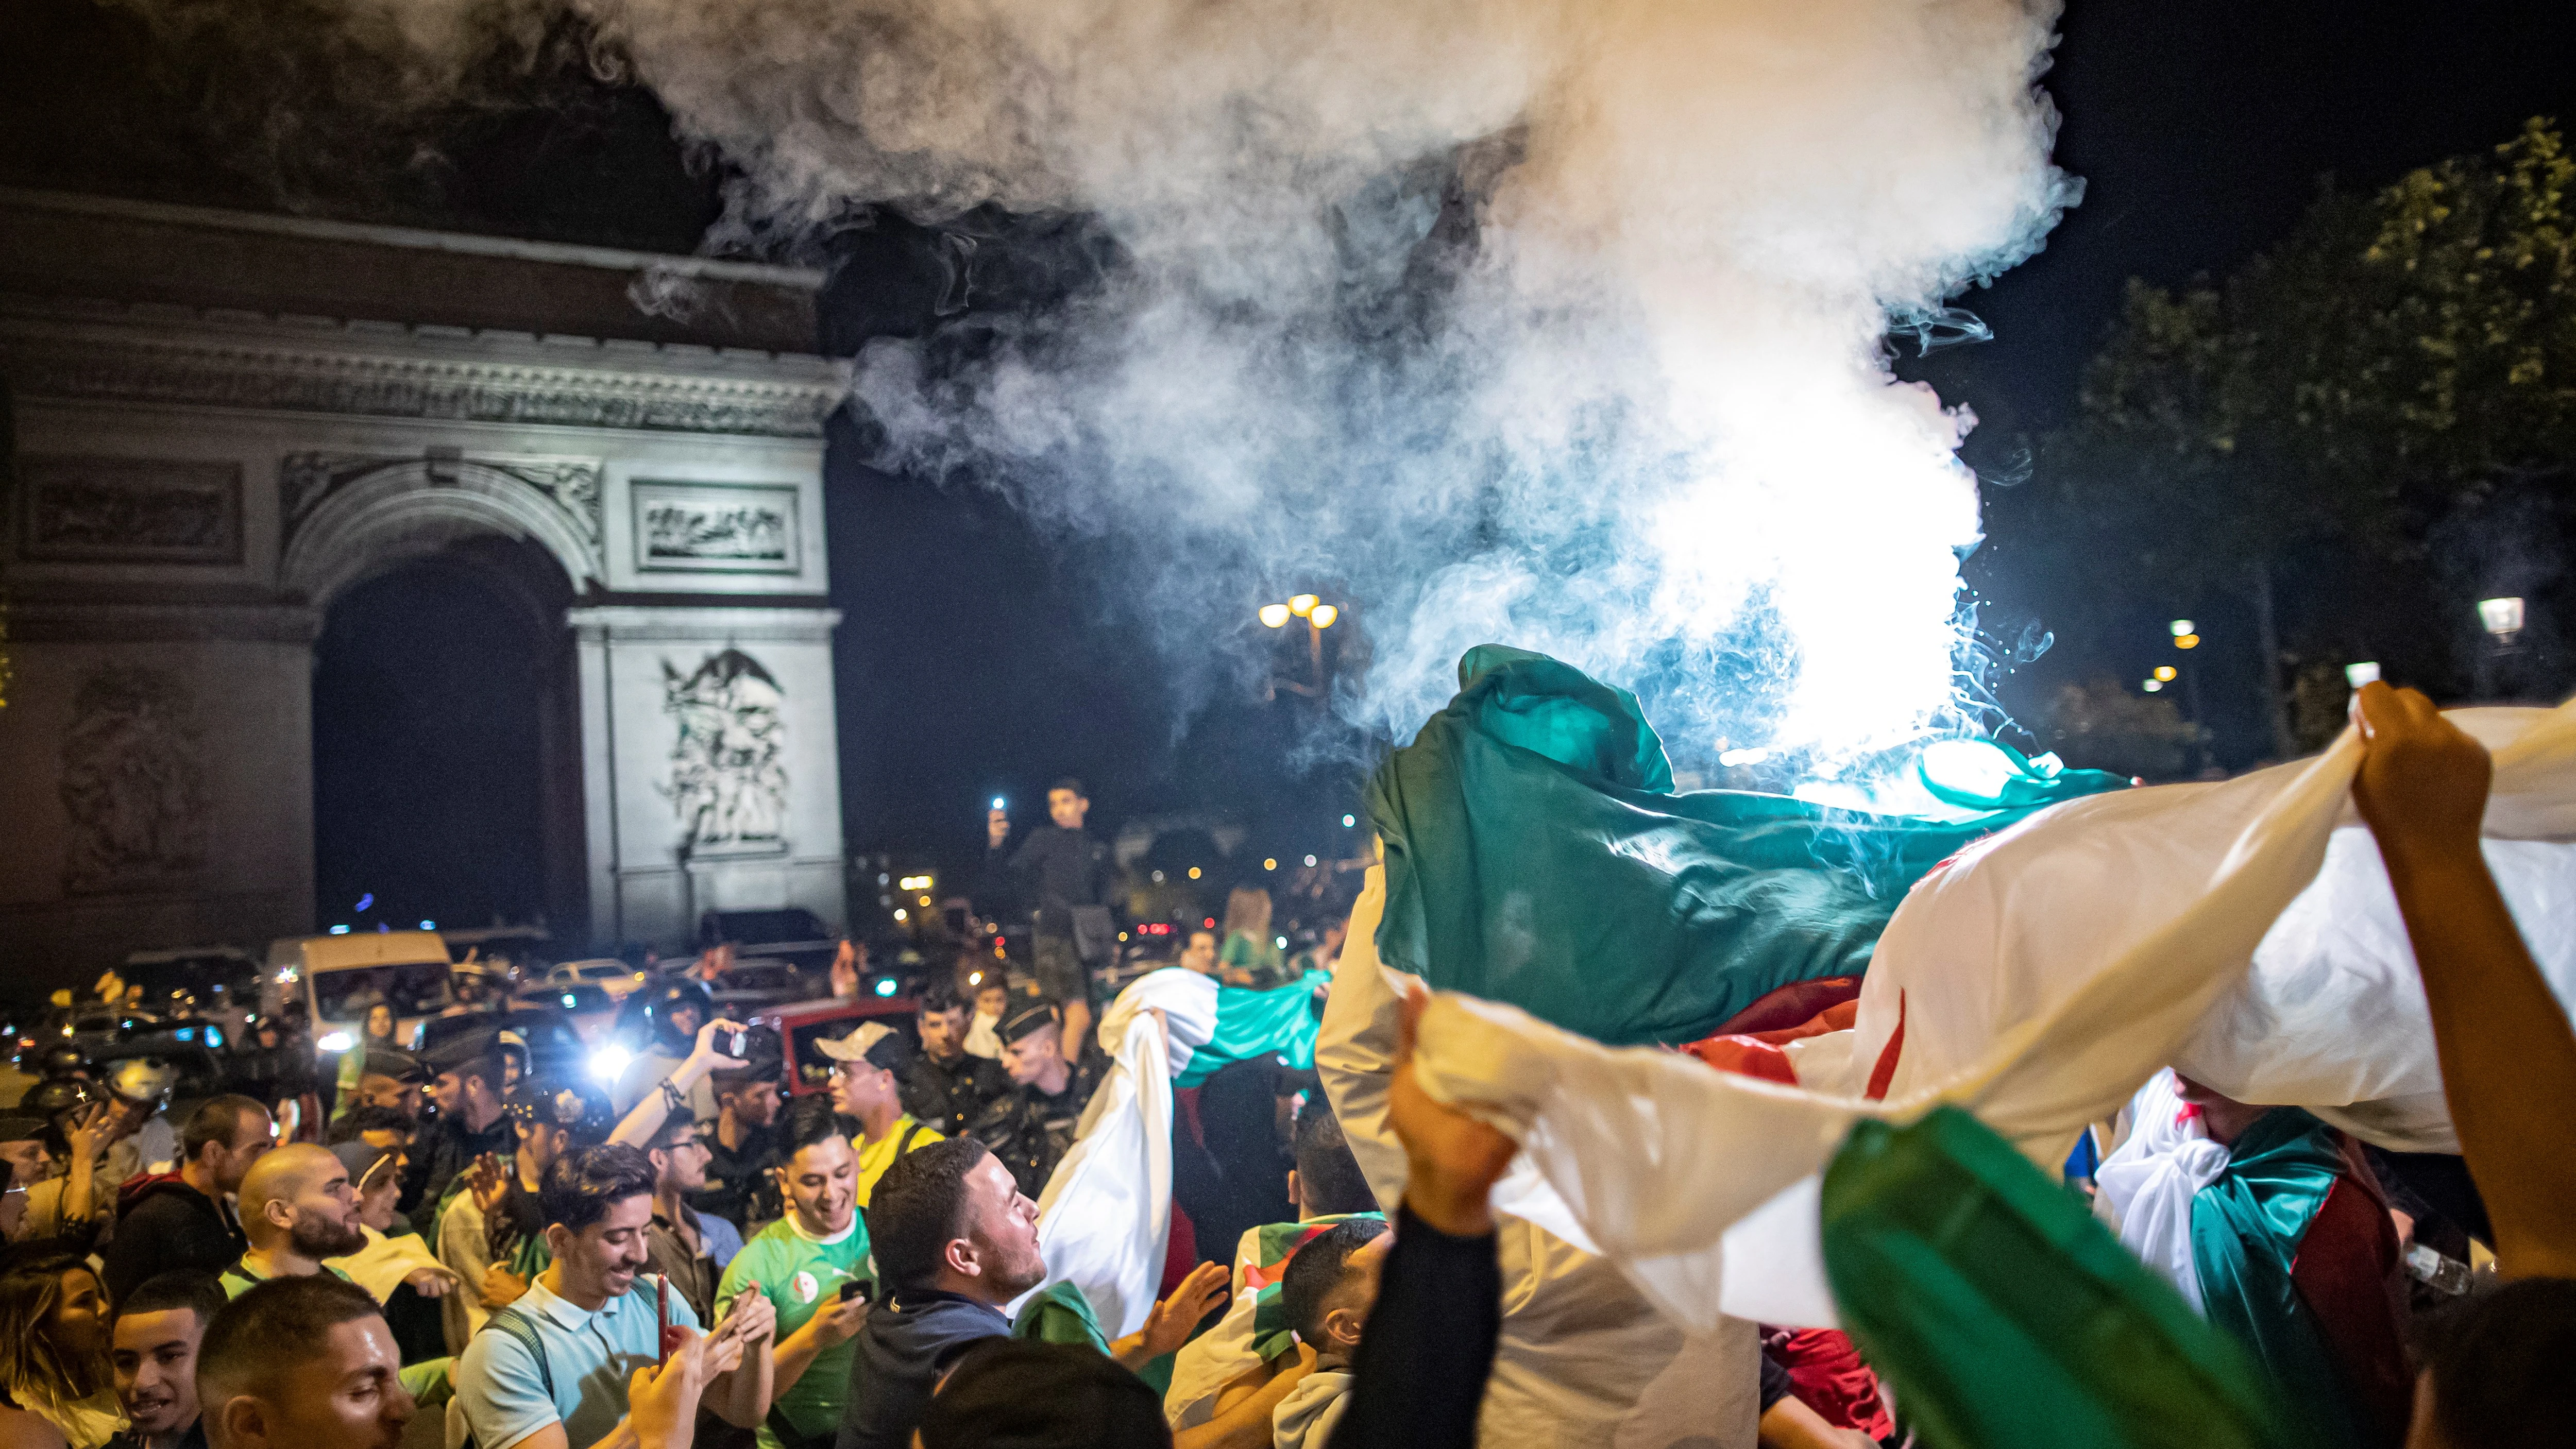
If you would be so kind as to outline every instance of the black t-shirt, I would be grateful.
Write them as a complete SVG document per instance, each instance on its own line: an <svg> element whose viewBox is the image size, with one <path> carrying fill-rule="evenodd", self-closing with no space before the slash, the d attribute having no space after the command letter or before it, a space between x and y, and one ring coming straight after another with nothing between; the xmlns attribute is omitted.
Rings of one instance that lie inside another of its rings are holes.
<svg viewBox="0 0 2576 1449"><path fill-rule="evenodd" d="M142 1283L162 1272L193 1269L215 1275L238 1259L248 1244L229 1211L213 1199L181 1180L152 1184L121 1216L115 1236L103 1251L103 1283L111 1302L122 1302Z"/></svg>
<svg viewBox="0 0 2576 1449"><path fill-rule="evenodd" d="M783 1161L776 1128L745 1128L739 1147L727 1148L716 1129L711 1127L699 1139L711 1154L707 1169L708 1186L690 1195L689 1204L701 1212L725 1218L749 1236L751 1223L772 1221L784 1215L784 1206L770 1169Z"/></svg>

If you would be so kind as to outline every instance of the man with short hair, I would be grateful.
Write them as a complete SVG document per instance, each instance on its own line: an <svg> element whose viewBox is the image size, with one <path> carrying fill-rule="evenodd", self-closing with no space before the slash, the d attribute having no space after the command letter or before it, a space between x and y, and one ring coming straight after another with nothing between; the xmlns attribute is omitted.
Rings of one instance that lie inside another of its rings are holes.
<svg viewBox="0 0 2576 1449"><path fill-rule="evenodd" d="M326 1274L346 1278L322 1261L358 1251L365 1244L356 1195L346 1166L329 1150L312 1143L282 1146L260 1157L240 1183L240 1216L249 1247L220 1277L226 1293L234 1298L269 1279Z"/></svg>
<svg viewBox="0 0 2576 1449"><path fill-rule="evenodd" d="M787 1212L747 1243L726 1271L718 1294L721 1302L748 1291L766 1294L779 1319L773 1408L759 1435L759 1449L826 1449L843 1417L849 1381L850 1343L868 1316L870 1237L857 1209L858 1157L829 1098L818 1093L799 1100L788 1124L789 1155L777 1173Z"/></svg>
<svg viewBox="0 0 2576 1449"><path fill-rule="evenodd" d="M966 1053L967 1010L952 990L943 985L933 985L921 997L918 1020L921 1046L902 1073L902 1100L905 1110L946 1137L965 1135L993 1102L1009 1093L1011 1082L998 1062Z"/></svg>
<svg viewBox="0 0 2576 1449"><path fill-rule="evenodd" d="M241 1190L245 1176L273 1144L274 1125L265 1107L248 1096L226 1094L209 1099L190 1116L180 1139L181 1164L175 1173L149 1181L124 1197L117 1234L104 1250L102 1279L112 1302L123 1303L143 1282L169 1272L188 1270L217 1275L240 1258L248 1242L227 1199Z"/></svg>
<svg viewBox="0 0 2576 1449"><path fill-rule="evenodd" d="M1281 1277L1280 1307L1298 1340L1317 1354L1312 1369L1273 1411L1275 1449L1325 1449L1347 1403L1347 1392L1352 1382L1350 1364L1376 1296L1379 1272L1389 1240L1383 1219L1357 1217L1334 1226L1299 1246Z"/></svg>
<svg viewBox="0 0 2576 1449"><path fill-rule="evenodd" d="M1282 1283L1286 1267L1304 1245L1350 1221L1383 1224L1383 1216L1326 1098L1318 1091L1307 1098L1292 1127L1294 1167L1287 1175L1288 1196L1299 1214L1297 1222L1257 1226L1242 1233L1234 1254L1234 1297L1220 1322L1188 1343L1177 1353L1166 1399L1167 1412L1176 1431L1194 1430L1216 1418L1216 1406L1237 1389L1280 1388L1299 1366L1293 1325L1284 1310Z"/></svg>
<svg viewBox="0 0 2576 1449"><path fill-rule="evenodd" d="M1091 916L1094 953L1106 949L1117 877L1107 846L1089 836L1085 828L1090 802L1081 780L1066 776L1050 786L1046 799L1052 828L1035 831L1006 864L1002 853L1011 827L1006 811L997 807L988 814L987 915L995 915L1014 905L1026 911L1032 923L1031 960L1039 989L1062 1008L1068 1035L1077 1040L1087 1036L1093 1022L1089 970L1076 917Z"/></svg>
<svg viewBox="0 0 2576 1449"><path fill-rule="evenodd" d="M943 1134L903 1111L898 1083L915 1054L909 1042L893 1027L866 1021L843 1038L817 1041L817 1049L837 1063L829 1089L837 1112L858 1121L862 1135L852 1144L859 1158L855 1201L863 1209L869 1205L875 1184L902 1154L943 1139Z"/></svg>
<svg viewBox="0 0 2576 1449"><path fill-rule="evenodd" d="M382 1152L402 1152L411 1144L416 1125L397 1109L383 1106L359 1106L332 1122L328 1135L333 1146L348 1142L361 1142Z"/></svg>
<svg viewBox="0 0 2576 1449"><path fill-rule="evenodd" d="M1217 935L1213 930L1197 929L1189 932L1176 964L1202 975L1215 976L1219 969L1219 952Z"/></svg>
<svg viewBox="0 0 2576 1449"><path fill-rule="evenodd" d="M486 1313L516 1300L550 1261L539 1197L546 1170L579 1142L590 1104L567 1082L550 1076L526 1079L509 1091L502 1121L516 1142L510 1158L478 1160L438 1219L433 1244L439 1258L469 1290L460 1300L468 1333L481 1329Z"/></svg>
<svg viewBox="0 0 2576 1449"><path fill-rule="evenodd" d="M155 1275L116 1301L111 1354L117 1390L129 1427L109 1441L109 1449L204 1449L207 1439L201 1423L195 1375L201 1340L208 1324L228 1300L212 1273L184 1270Z"/></svg>
<svg viewBox="0 0 2576 1449"><path fill-rule="evenodd" d="M693 1204L748 1231L777 1217L784 1209L776 1203L773 1170L780 1163L777 1124L782 1106L779 1082L784 1060L775 1050L764 1054L755 1048L753 1058L737 1069L714 1072L709 1079L720 1110L711 1132L706 1135L708 1187L693 1198Z"/></svg>
<svg viewBox="0 0 2576 1449"><path fill-rule="evenodd" d="M591 1449L625 1433L631 1373L659 1361L663 1347L655 1284L643 1275L656 1172L643 1151L615 1143L573 1151L549 1167L539 1196L551 1262L522 1298L494 1315L459 1360L457 1403L479 1449ZM770 1335L776 1319L765 1298L750 1294L710 1339L747 1345L738 1366L708 1383L705 1402L727 1422L746 1429L761 1423L772 1397ZM671 1324L695 1330L700 1322L685 1300L673 1295L667 1305Z"/></svg>
<svg viewBox="0 0 2576 1449"><path fill-rule="evenodd" d="M713 1321L718 1282L744 1245L738 1229L722 1219L698 1213L685 1196L706 1186L705 1166L709 1155L698 1136L694 1118L684 1109L668 1115L645 1148L656 1174L647 1243L651 1267L669 1280L703 1321Z"/></svg>
<svg viewBox="0 0 2576 1449"><path fill-rule="evenodd" d="M405 1177L401 1207L424 1237L434 1239L438 1213L458 1176L487 1155L510 1153L516 1143L511 1126L504 1118L505 1068L497 1043L497 1032L477 1032L443 1042L429 1054L428 1065L435 1070L428 1092L438 1116L414 1147Z"/></svg>
<svg viewBox="0 0 2576 1449"><path fill-rule="evenodd" d="M401 1382L398 1349L377 1305L363 1290L339 1278L277 1278L239 1295L211 1318L199 1347L195 1377L202 1424L213 1449L398 1449L417 1405Z"/></svg>
<svg viewBox="0 0 2576 1449"><path fill-rule="evenodd" d="M1026 1000L1002 1018L997 1034L1003 1044L1000 1061L1014 1088L990 1108L973 1130L1009 1167L1024 1193L1036 1198L1071 1145L1084 1110L1106 1072L1107 1059L1095 1049L1083 1053L1079 1061L1068 1061L1056 1008L1042 1000Z"/></svg>
<svg viewBox="0 0 2576 1449"><path fill-rule="evenodd" d="M891 1293L870 1314L855 1343L845 1416L836 1449L906 1449L941 1373L970 1344L1011 1332L1002 1307L1045 1281L1045 1267L1038 1245L1036 1204L1019 1192L1007 1167L977 1140L966 1138L931 1143L899 1158L884 1174L868 1212L873 1257Z"/></svg>

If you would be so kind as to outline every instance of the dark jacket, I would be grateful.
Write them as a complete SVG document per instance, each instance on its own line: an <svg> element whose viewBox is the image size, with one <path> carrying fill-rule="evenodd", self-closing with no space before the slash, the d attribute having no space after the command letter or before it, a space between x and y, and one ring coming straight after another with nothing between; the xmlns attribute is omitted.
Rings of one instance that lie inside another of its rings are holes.
<svg viewBox="0 0 2576 1449"><path fill-rule="evenodd" d="M1034 913L1037 933L1053 937L1071 937L1071 909L1077 906L1109 906L1114 900L1114 870L1108 848L1081 830L1069 830L1050 824L1033 832L1006 861L1005 848L988 851L984 911L994 917Z"/></svg>
<svg viewBox="0 0 2576 1449"><path fill-rule="evenodd" d="M218 1274L241 1256L248 1244L228 1208L172 1174L144 1185L120 1214L116 1233L103 1252L103 1282L111 1302L123 1303L136 1287L161 1272L188 1269Z"/></svg>
<svg viewBox="0 0 2576 1449"><path fill-rule="evenodd" d="M438 1207L450 1184L478 1158L490 1152L508 1157L516 1151L516 1135L508 1115L499 1115L481 1133L469 1131L460 1117L438 1117L412 1148L400 1202L416 1231L434 1243Z"/></svg>
<svg viewBox="0 0 2576 1449"><path fill-rule="evenodd" d="M1393 1246L1381 1268L1381 1286L1353 1360L1350 1402L1327 1449L1475 1449L1478 1416L1499 1338L1501 1278L1495 1237L1457 1238L1433 1230L1400 1205Z"/></svg>
<svg viewBox="0 0 2576 1449"><path fill-rule="evenodd" d="M1063 1092L1050 1095L1033 1085L1018 1085L989 1105L972 1130L1011 1171L1022 1192L1033 1199L1041 1195L1047 1181L1073 1141L1082 1114L1105 1073L1107 1059L1094 1048L1074 1066Z"/></svg>
<svg viewBox="0 0 2576 1449"><path fill-rule="evenodd" d="M926 1126L948 1138L968 1135L992 1103L1010 1093L1014 1086L999 1062L966 1053L944 1066L922 1051L907 1065L901 1081L901 1100L906 1111Z"/></svg>
<svg viewBox="0 0 2576 1449"><path fill-rule="evenodd" d="M874 1309L854 1343L848 1401L835 1449L908 1449L940 1374L956 1356L973 1343L1010 1334L1010 1321L992 1307L953 1293L905 1290Z"/></svg>

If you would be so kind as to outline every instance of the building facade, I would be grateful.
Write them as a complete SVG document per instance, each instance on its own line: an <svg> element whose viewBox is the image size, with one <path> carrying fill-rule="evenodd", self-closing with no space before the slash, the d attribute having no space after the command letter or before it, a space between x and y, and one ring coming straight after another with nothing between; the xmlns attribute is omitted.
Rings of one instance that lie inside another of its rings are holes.
<svg viewBox="0 0 2576 1449"><path fill-rule="evenodd" d="M0 960L58 985L140 948L265 941L314 931L313 645L336 600L389 570L430 557L475 570L562 651L543 712L547 911L559 945L681 944L704 910L805 906L838 930L846 920L822 481L823 423L847 387L843 366L816 355L816 272L22 192L0 192L0 369L10 408L9 498L1 542L12 680L0 716Z"/></svg>

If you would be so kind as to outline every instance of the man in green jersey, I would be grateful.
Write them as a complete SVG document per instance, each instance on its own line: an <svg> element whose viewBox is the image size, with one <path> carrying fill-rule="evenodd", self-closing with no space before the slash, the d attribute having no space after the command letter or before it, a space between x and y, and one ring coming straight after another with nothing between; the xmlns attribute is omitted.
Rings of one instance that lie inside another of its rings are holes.
<svg viewBox="0 0 2576 1449"><path fill-rule="evenodd" d="M868 1305L864 1290L873 1278L868 1233L856 1207L858 1159L829 1095L817 1093L798 1101L788 1123L787 1162L776 1170L788 1212L745 1244L724 1273L717 1295L725 1304L746 1291L767 1296L778 1317L772 1407L758 1435L759 1449L829 1449L840 1425L850 1378L851 1341L866 1321Z"/></svg>

